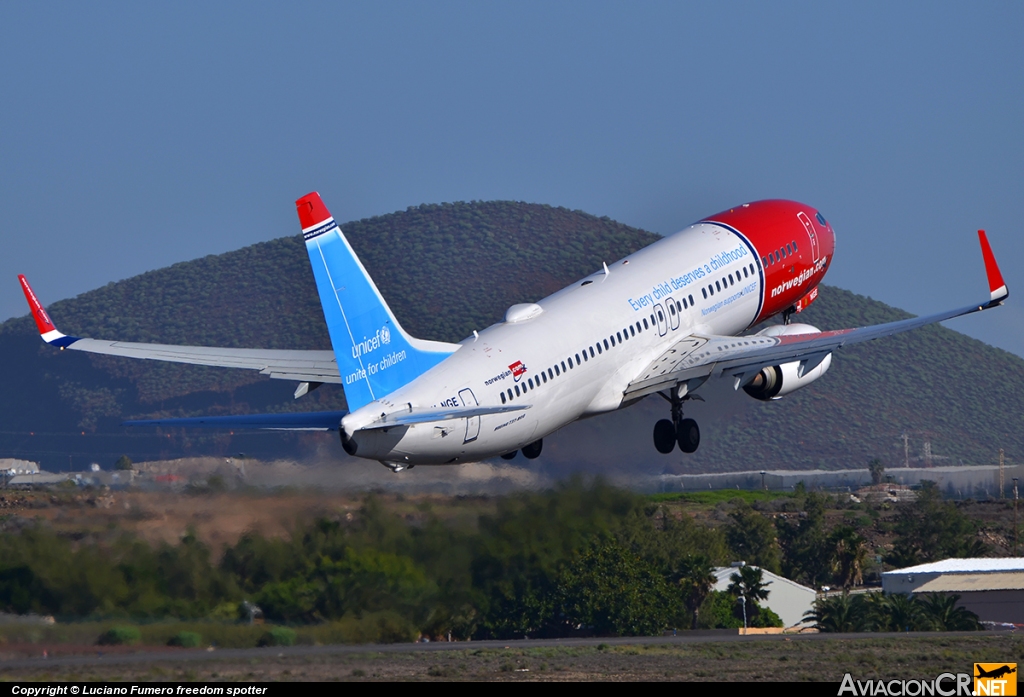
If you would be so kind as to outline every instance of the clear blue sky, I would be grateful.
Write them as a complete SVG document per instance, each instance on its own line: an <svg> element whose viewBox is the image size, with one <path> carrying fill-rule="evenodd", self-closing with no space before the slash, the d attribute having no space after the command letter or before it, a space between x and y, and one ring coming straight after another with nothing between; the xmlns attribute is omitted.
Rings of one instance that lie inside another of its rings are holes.
<svg viewBox="0 0 1024 697"><path fill-rule="evenodd" d="M234 3L1 3L0 13L0 320L27 312L15 276L26 272L46 303L151 269L298 232L293 200L316 188L340 221L384 214L425 202L509 198L577 208L664 234L738 202L770 197L794 198L819 207L838 230L838 249L827 281L920 314L986 298L987 292L974 230L986 228L1012 291L1008 308L948 323L953 328L1024 356L1024 260L1020 208L1024 173L1024 3L606 3L584 2Z"/></svg>

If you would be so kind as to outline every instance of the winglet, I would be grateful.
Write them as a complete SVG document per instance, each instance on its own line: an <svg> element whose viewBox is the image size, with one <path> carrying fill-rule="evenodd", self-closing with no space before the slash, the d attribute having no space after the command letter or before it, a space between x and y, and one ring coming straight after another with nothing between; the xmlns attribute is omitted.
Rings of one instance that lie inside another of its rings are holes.
<svg viewBox="0 0 1024 697"><path fill-rule="evenodd" d="M43 340L51 345L57 346L62 349L77 341L78 337L69 337L58 331L29 284L25 276L20 273L18 277L38 330Z"/></svg>
<svg viewBox="0 0 1024 697"><path fill-rule="evenodd" d="M999 304L1008 297L1008 290L1002 276L984 230L979 230L978 233L988 281L992 303Z"/></svg>

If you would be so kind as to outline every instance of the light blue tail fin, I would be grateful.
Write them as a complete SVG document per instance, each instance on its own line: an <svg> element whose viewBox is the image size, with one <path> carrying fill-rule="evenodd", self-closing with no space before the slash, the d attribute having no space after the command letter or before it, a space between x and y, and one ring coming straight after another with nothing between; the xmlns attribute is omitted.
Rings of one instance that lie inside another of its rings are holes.
<svg viewBox="0 0 1024 697"><path fill-rule="evenodd" d="M349 408L353 411L400 388L442 361L458 349L459 345L414 339L404 331L318 194L314 192L299 199L296 205L324 314Z"/></svg>

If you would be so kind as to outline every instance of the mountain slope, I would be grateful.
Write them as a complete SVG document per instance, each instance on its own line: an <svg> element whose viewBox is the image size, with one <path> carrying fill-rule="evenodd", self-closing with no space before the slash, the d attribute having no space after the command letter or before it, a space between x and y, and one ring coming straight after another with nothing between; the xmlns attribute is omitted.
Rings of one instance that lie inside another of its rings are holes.
<svg viewBox="0 0 1024 697"><path fill-rule="evenodd" d="M990 462L999 446L1018 461L1024 452L1024 360L939 326L841 351L823 380L776 403L761 404L718 384L702 390L709 402L687 407L702 425L703 443L696 456L658 456L650 442L652 424L668 412L656 396L628 410L575 424L549 439L541 466L606 471L628 468L711 471L729 469L860 466L879 455L891 466L903 461L901 433L908 430L915 455L929 442L938 462ZM327 386L298 401L290 399L294 386L247 372L162 364L54 351L40 342L28 316L0 324L1 455L37 459L52 467L83 467L88 459L107 464L123 452L136 459L196 453L252 452L279 455L325 446L341 460L338 444L314 436L134 433L117 426L126 417L342 408L341 388ZM500 319L507 305L535 300L657 239L655 235L602 218L560 208L512 202L477 202L422 206L342 226L405 328L423 338L456 341ZM329 343L303 245L297 235L157 270L50 305L51 315L65 333L123 340L281 348L329 348ZM802 319L823 328L863 325L907 316L895 308L828 286Z"/></svg>

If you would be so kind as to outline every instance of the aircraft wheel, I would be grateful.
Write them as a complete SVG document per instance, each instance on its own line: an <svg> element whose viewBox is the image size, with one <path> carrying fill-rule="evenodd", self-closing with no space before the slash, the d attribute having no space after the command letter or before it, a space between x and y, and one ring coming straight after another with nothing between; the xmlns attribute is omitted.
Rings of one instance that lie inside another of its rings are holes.
<svg viewBox="0 0 1024 697"><path fill-rule="evenodd" d="M692 453L697 450L700 442L700 435L699 428L695 420L687 418L681 421L676 432L676 439L681 450L685 453Z"/></svg>
<svg viewBox="0 0 1024 697"><path fill-rule="evenodd" d="M505 460L511 460L515 458L519 450L515 450L510 452L506 453L500 455L501 458Z"/></svg>
<svg viewBox="0 0 1024 697"><path fill-rule="evenodd" d="M676 430L671 421L664 419L658 421L654 428L654 443L657 450L663 454L669 454L674 450L676 443Z"/></svg>
<svg viewBox="0 0 1024 697"><path fill-rule="evenodd" d="M540 439L523 447L522 450L523 455L528 459L535 459L540 456L542 449L543 441Z"/></svg>

